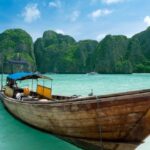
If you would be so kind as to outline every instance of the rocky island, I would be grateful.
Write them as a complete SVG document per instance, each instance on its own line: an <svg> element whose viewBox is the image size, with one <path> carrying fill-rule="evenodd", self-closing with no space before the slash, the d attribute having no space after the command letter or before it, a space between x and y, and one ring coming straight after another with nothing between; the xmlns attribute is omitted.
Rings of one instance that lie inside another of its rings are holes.
<svg viewBox="0 0 150 150"><path fill-rule="evenodd" d="M85 73L92 72L117 74L118 73L150 73L150 27L144 31L137 34L130 38L123 35L108 35L100 41L92 40L85 40L77 41L72 37L68 35L59 34L55 32L50 30L44 32L42 37L33 42L32 37L25 31L21 29L9 29L0 34L0 56L3 56L3 62L13 59L20 59L28 62L29 66L29 70L37 70L42 73L52 72L55 73ZM5 65L5 73L9 72L7 65ZM0 62L2 64L2 58Z"/></svg>

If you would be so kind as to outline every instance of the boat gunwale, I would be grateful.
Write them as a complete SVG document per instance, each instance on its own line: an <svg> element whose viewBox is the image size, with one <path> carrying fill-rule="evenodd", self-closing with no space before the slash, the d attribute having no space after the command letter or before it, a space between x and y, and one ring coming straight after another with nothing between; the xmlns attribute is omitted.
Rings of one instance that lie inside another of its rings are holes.
<svg viewBox="0 0 150 150"><path fill-rule="evenodd" d="M0 92L0 93L3 97L5 100L17 103L32 104L42 105L53 104L69 103L82 102L95 103L94 99L95 100L98 102L110 102L123 101L126 99L117 99L118 97L125 96L130 96L139 94L143 94L150 93L150 89L146 89L144 90L140 90L124 92L119 93L109 94L94 96L90 96L84 97L74 98L59 100L55 99L57 100L53 100L43 101L45 102L41 101L37 101L27 100L19 101L13 98L7 96L2 92ZM130 100L131 99L127 99L128 103ZM110 99L110 98L114 98L115 99Z"/></svg>

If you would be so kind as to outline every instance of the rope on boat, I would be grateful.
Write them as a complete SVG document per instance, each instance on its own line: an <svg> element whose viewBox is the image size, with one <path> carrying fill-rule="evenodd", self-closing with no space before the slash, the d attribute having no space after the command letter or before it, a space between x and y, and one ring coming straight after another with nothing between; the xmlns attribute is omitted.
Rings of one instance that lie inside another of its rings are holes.
<svg viewBox="0 0 150 150"><path fill-rule="evenodd" d="M103 146L102 133L102 128L99 124L99 119L100 117L98 112L99 104L99 100L97 95L96 97L97 107L96 111L96 115L98 119L97 118L98 123L97 123L99 131L100 137L100 144L101 150L103 150Z"/></svg>

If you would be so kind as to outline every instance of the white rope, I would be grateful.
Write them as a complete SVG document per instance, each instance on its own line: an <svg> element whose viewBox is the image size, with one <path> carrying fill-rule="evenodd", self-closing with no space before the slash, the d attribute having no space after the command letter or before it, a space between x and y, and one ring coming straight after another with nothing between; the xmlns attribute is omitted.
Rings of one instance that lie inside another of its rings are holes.
<svg viewBox="0 0 150 150"><path fill-rule="evenodd" d="M97 107L96 114L98 119L97 120L98 123L97 124L99 129L100 139L100 144L101 150L103 150L103 146L102 135L102 128L99 124L99 117L100 119L98 111L99 105L99 101L97 100L99 100L97 96L96 97Z"/></svg>

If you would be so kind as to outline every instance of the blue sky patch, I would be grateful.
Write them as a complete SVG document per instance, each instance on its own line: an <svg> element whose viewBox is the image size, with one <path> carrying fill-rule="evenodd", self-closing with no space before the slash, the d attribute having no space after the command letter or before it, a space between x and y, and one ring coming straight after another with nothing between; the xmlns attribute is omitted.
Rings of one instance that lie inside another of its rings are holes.
<svg viewBox="0 0 150 150"><path fill-rule="evenodd" d="M42 35L45 30L53 30L59 33L66 34L73 36L77 40L88 39L92 39L101 40L105 35L110 34L116 35L123 34L130 37L136 33L141 31L147 28L147 26L150 26L150 0L141 1L143 0L0 0L0 33L9 28L21 28L25 30L30 33L34 40Z"/></svg>

